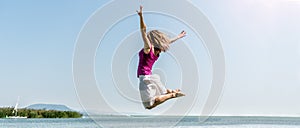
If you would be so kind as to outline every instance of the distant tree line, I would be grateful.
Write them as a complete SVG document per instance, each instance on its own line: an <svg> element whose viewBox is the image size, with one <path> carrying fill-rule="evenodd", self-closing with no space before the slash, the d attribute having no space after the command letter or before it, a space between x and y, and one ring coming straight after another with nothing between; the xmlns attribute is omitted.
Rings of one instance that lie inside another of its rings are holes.
<svg viewBox="0 0 300 128"><path fill-rule="evenodd" d="M82 117L82 114L78 112L72 111L66 111L48 110L44 110L46 109L40 110L31 109L21 108L23 109L18 109L17 116L26 116L28 118L78 118ZM0 118L4 118L8 116L15 116L14 112L13 114L13 109L15 108L9 107L5 108L0 108Z"/></svg>

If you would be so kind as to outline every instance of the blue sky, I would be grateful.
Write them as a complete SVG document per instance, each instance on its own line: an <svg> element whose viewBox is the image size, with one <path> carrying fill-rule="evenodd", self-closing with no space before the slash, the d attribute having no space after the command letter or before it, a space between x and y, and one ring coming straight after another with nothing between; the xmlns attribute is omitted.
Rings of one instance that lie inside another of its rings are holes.
<svg viewBox="0 0 300 128"><path fill-rule="evenodd" d="M77 100L72 80L72 60L74 47L77 36L88 17L98 8L106 2L102 0L88 1L43 1L34 0L26 1L8 1L0 1L1 29L0 33L1 37L1 57L2 61L1 66L1 86L5 88L3 93L1 93L1 106L10 106L14 105L18 96L21 96L20 106L25 106L34 103L52 103L65 104L71 107L80 108Z"/></svg>
<svg viewBox="0 0 300 128"><path fill-rule="evenodd" d="M294 0L256 0L250 1L242 0L216 1L201 1L191 0L208 18L214 26L221 39L226 60L226 78L223 96L215 113L221 115L285 115L300 116L299 105L297 101L299 96L300 73L300 35L300 19L298 15L300 11L300 1ZM78 110L82 109L77 98L72 76L72 65L73 53L77 37L81 29L92 14L106 4L109 0L92 0L86 1L80 0L46 1L31 0L27 1L1 0L0 5L0 60L0 84L3 90L0 94L0 106L13 106L20 95L20 106L25 106L35 103L46 103L63 104ZM97 80L101 80L101 76L105 76L101 71L106 69L106 65L101 65L99 59L110 60L111 57L102 58L101 53L113 54L108 50L106 51L101 49L117 47L117 44L105 46L105 42L109 42L108 37L123 35L115 40L120 40L126 37L122 37L138 27L138 17L132 17L118 24L108 32L103 44L99 46L96 58L96 72ZM211 71L207 68L209 64L206 52L192 46L204 46L194 43L196 39L193 33L188 31L188 36L182 41L187 42L189 47L193 50L202 73L204 81L200 88L202 93L191 113L198 114L199 110L203 105L209 86L209 75ZM189 28L171 19L157 15L147 15L151 18L145 18L148 26L163 28L175 35L182 28L189 30ZM123 99L119 102L110 102L114 106L125 104L134 109L122 109L121 112L132 112L137 110L143 114L142 106ZM180 71L172 73L170 69L165 68L169 84L174 85L177 81L168 78L176 76ZM119 99L120 98L112 86L102 89L112 91L104 96ZM171 21L181 27L173 25L168 26L152 19L153 17ZM119 34L117 30L118 27L129 30ZM132 59L130 70L135 70L133 67L136 60ZM165 62L170 55L166 54L161 62ZM135 86L138 82L133 76L132 80ZM166 67L161 63L156 67ZM139 7L132 7L134 11ZM160 112L160 108L153 111ZM170 105L173 101L165 104ZM176 47L180 45L175 43Z"/></svg>

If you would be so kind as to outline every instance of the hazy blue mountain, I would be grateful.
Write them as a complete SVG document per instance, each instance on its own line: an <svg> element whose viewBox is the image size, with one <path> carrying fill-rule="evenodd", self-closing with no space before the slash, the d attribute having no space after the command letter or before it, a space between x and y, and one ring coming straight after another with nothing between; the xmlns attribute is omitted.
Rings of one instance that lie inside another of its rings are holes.
<svg viewBox="0 0 300 128"><path fill-rule="evenodd" d="M25 108L29 109L33 109L37 110L41 109L50 110L67 111L75 111L71 109L64 105L50 104L32 104L34 105L29 105L29 106Z"/></svg>

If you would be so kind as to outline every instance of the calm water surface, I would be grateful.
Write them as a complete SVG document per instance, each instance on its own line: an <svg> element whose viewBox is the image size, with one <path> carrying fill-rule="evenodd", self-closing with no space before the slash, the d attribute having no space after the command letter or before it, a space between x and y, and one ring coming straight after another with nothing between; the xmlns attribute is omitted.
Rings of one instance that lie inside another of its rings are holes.
<svg viewBox="0 0 300 128"><path fill-rule="evenodd" d="M146 117L138 116L140 117L117 116L101 116L92 119L90 118L66 119L0 119L0 127L3 128L100 128L100 124L103 127L118 128L122 127L123 128L146 127L153 128L160 127L165 128L169 127L184 128L300 128L300 118L274 117L211 117L204 122L200 122L201 118L197 117L183 117L185 118L177 117L166 117L168 116L154 118L150 117Z"/></svg>

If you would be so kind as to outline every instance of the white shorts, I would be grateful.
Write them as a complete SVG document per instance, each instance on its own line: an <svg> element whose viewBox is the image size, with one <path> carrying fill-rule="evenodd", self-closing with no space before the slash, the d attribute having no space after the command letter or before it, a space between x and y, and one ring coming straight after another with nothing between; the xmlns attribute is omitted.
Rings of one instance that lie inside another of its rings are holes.
<svg viewBox="0 0 300 128"><path fill-rule="evenodd" d="M161 83L159 75L155 74L151 75L140 75L139 78L140 82L139 86L140 94L143 104L145 108L152 106L154 104L156 96L157 96L161 95L166 94L166 90L165 86Z"/></svg>

